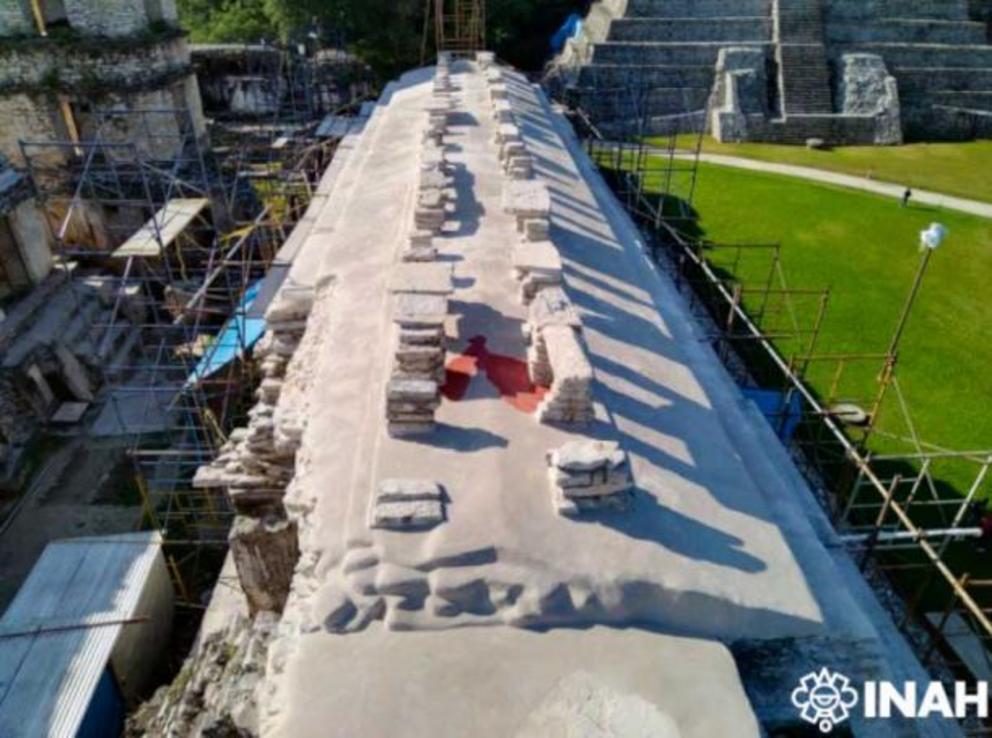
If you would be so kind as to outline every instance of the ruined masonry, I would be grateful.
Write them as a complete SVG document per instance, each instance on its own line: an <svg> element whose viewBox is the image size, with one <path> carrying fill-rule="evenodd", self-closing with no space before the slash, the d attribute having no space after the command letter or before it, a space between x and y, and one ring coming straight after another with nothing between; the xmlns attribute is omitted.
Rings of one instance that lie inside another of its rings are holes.
<svg viewBox="0 0 992 738"><path fill-rule="evenodd" d="M547 82L560 93L568 91L608 130L618 130L625 120L647 116L649 134L692 129L690 119L711 107L706 125L719 140L800 143L815 138L834 144L895 144L907 140L967 139L992 136L992 9L981 0L599 0L593 4L579 33L547 69Z"/></svg>

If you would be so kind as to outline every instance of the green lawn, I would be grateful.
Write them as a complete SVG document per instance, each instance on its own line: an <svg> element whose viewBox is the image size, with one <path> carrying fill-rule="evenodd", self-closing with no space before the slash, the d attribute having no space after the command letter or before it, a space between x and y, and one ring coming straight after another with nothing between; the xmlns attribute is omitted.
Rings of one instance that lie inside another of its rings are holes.
<svg viewBox="0 0 992 738"><path fill-rule="evenodd" d="M992 140L958 143L923 143L892 147L840 147L829 150L811 150L804 147L754 143L722 144L708 137L704 141L703 150L708 153L731 155L771 162L807 166L930 190L977 200L992 201ZM691 146L695 142L684 141L685 146Z"/></svg>
<svg viewBox="0 0 992 738"><path fill-rule="evenodd" d="M715 243L782 242L783 264L791 287L831 287L831 298L819 348L823 352L874 351L884 353L919 261L918 232L936 219L948 226L951 232L943 248L935 253L903 343L898 373L920 432L926 441L961 450L992 448L992 225L991 221L922 206L901 209L897 202L872 195L782 177L702 164L694 202L705 238ZM756 263L740 267L754 281L767 271ZM877 367L865 368L858 381L872 383ZM726 263L728 252L717 249L710 253L713 261ZM827 380L810 375L814 386Z"/></svg>

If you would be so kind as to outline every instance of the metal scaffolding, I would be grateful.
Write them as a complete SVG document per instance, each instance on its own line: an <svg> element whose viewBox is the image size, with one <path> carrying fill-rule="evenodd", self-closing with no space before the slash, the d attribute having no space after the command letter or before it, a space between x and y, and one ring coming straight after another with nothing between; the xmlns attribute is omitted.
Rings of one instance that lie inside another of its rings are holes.
<svg viewBox="0 0 992 738"><path fill-rule="evenodd" d="M435 0L434 7L435 37L436 51L441 52L449 52L457 55L472 54L486 49L486 0Z"/></svg>
<svg viewBox="0 0 992 738"><path fill-rule="evenodd" d="M747 396L754 400L790 453L837 528L840 537L926 665L938 676L979 679L992 672L992 566L984 552L992 551L992 515L984 501L992 490L992 450L949 450L921 439L899 382L897 341L882 352L830 353L820 339L829 300L829 290L798 288L787 283L780 245L717 244L702 237L693 203L701 144L709 110L659 118L646 115L649 86L634 71L624 85L598 92L596 116L579 105L588 95L563 100L594 162L641 230L659 265L669 273L705 326L708 340ZM992 734L985 725L964 724L968 735ZM604 132L595 120L615 122Z"/></svg>
<svg viewBox="0 0 992 738"><path fill-rule="evenodd" d="M69 265L74 279L98 280L110 298L108 307L91 318L94 367L101 373L103 410L96 422L101 434L127 437L142 500L142 525L162 531L178 593L189 603L198 603L199 592L211 585L223 557L233 510L223 491L194 489L191 483L197 468L215 458L229 431L244 421L257 381L250 350L264 329L264 321L249 315L258 285L293 226L303 214L337 142L313 137L316 121L302 130L280 129L275 139L244 137L239 146L210 149L189 113L183 110L97 111L89 114L89 136L70 141L23 141L20 146L42 208L53 222L59 260ZM218 140L236 141L240 130L218 132Z"/></svg>

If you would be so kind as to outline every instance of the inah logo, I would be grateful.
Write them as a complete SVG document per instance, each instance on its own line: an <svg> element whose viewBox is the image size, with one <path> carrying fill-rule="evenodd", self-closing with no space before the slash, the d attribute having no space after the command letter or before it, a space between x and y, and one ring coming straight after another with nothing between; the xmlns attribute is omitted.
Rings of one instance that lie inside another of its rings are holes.
<svg viewBox="0 0 992 738"><path fill-rule="evenodd" d="M836 725L848 719L852 708L858 703L858 692L850 686L850 680L845 675L823 668L818 672L811 672L800 679L799 686L792 692L791 701L800 711L801 719L818 726L822 733L830 733Z"/></svg>

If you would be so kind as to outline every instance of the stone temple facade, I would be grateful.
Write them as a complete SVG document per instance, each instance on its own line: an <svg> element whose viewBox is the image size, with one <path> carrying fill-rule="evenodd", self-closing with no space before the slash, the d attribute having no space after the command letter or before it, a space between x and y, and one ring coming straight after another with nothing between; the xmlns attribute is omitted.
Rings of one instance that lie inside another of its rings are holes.
<svg viewBox="0 0 992 738"><path fill-rule="evenodd" d="M18 141L69 141L94 138L95 110L189 110L198 131L205 131L198 90L184 34L179 28L175 5L171 0L101 0L97 3L71 0L31 3L26 0L0 0L0 153L18 168L24 164ZM171 159L174 152L154 149L172 144L176 131L143 131L144 123L136 123L130 131L124 118L117 118L112 136L121 141L134 141L150 150L141 152L154 158ZM47 154L58 167L59 150L54 148Z"/></svg>
<svg viewBox="0 0 992 738"><path fill-rule="evenodd" d="M800 143L815 137L830 143L893 144L908 140L959 140L992 135L992 8L985 0L602 0L594 3L580 31L548 68L547 83L561 93L568 89L601 125L646 115L648 133L665 133L685 124L685 115L710 110L708 126L719 140Z"/></svg>

